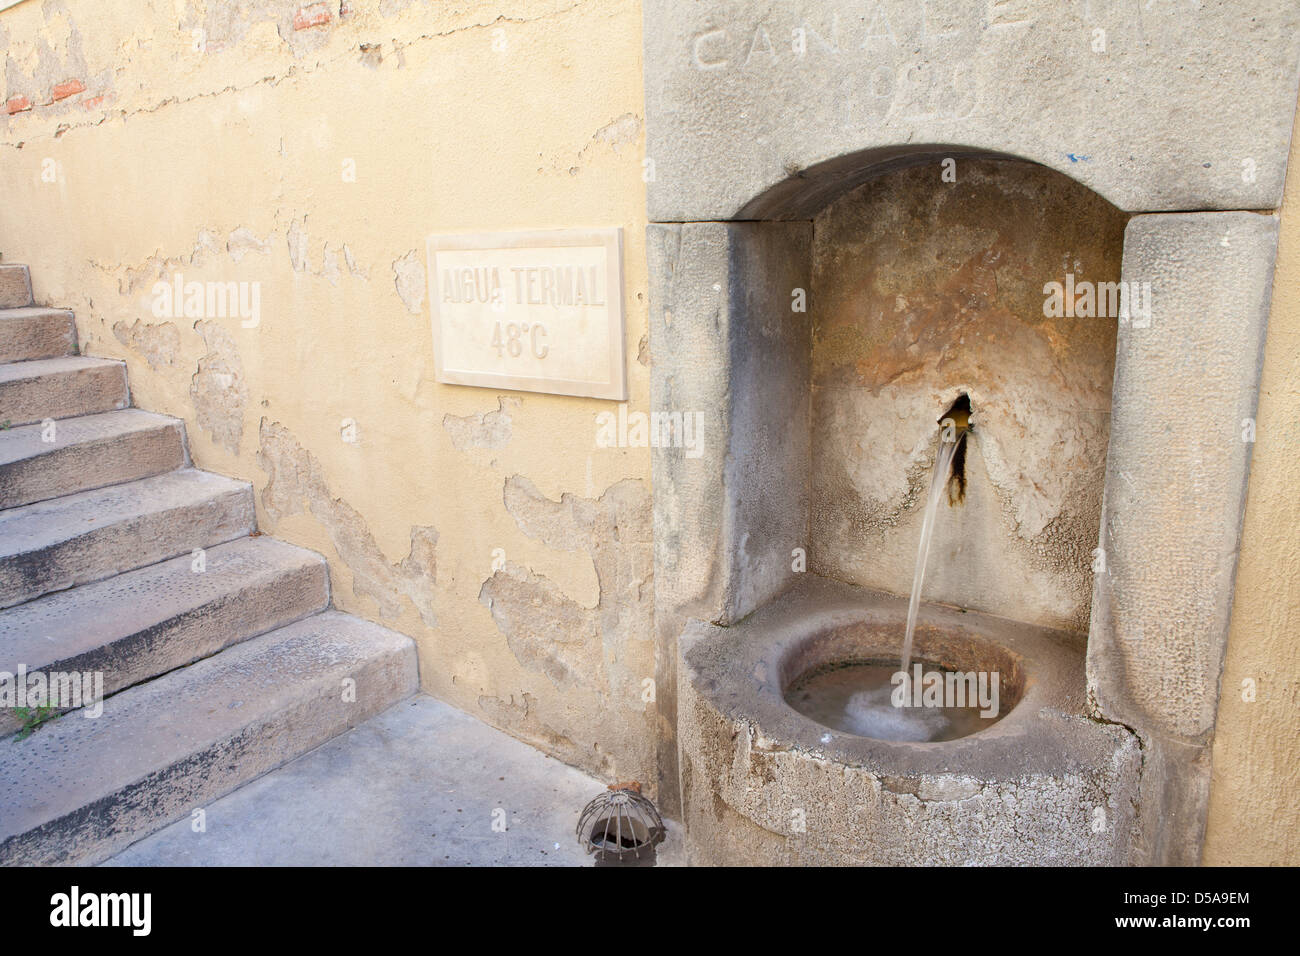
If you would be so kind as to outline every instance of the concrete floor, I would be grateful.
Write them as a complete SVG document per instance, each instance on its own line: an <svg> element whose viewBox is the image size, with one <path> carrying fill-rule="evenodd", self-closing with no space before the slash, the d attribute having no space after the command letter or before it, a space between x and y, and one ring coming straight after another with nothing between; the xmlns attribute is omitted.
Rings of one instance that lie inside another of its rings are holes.
<svg viewBox="0 0 1300 956"><path fill-rule="evenodd" d="M606 789L604 784L427 695L417 694L309 753L206 806L205 832L194 833L189 817L143 839L103 864L109 866L193 865L314 866L383 865L414 866L593 866L593 860L578 844L574 831L581 807ZM680 830L671 823L667 840L658 847L657 866L682 863ZM505 810L506 830L496 833L492 826L496 809Z"/></svg>

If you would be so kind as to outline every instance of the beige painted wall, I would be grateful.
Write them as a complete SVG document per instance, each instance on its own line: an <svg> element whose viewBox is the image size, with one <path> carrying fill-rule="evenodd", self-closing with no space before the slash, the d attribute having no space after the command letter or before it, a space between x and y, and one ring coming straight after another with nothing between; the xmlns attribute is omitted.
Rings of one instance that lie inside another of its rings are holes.
<svg viewBox="0 0 1300 956"><path fill-rule="evenodd" d="M1256 423L1257 427L1231 624L1214 742L1211 795L1203 862L1210 865L1300 865L1300 644L1300 428L1296 417L1300 396L1300 138L1293 138L1281 217L1279 246Z"/></svg>
<svg viewBox="0 0 1300 956"><path fill-rule="evenodd" d="M653 676L649 451L597 448L595 416L614 403L436 384L424 285L425 236L437 232L618 225L624 228L629 391L633 410L647 406L646 331L640 10L637 0L498 0L456 5L418 0L350 0L306 5L268 0L46 0L18 5L0 16L0 49L7 51L0 94L0 254L31 266L38 303L74 308L85 352L127 360L135 405L184 418L197 465L254 482L261 529L328 556L336 605L415 637L424 689L568 761L606 777L653 782L653 715L642 698L642 680ZM153 284L179 273L191 279L260 283L261 324L245 329L238 318L156 318L150 308ZM344 442L342 422L351 419L360 440Z"/></svg>

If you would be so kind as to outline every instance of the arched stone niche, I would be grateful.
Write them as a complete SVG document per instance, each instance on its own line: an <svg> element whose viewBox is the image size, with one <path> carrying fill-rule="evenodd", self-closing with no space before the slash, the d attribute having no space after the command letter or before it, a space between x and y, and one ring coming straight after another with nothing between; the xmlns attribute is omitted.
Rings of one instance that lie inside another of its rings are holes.
<svg viewBox="0 0 1300 956"><path fill-rule="evenodd" d="M1119 286L1125 215L1084 187L1045 167L1023 162L964 158L959 165L939 162L893 170L839 196L814 218L811 278L811 458L808 551L809 570L830 578L905 596L912 586L920 528L938 437L936 420L963 393L971 400L977 427L962 461L963 498L942 508L927 564L926 598L1040 626L1087 633L1108 440L1117 322L1114 302L1079 301L1079 308L1055 308L1042 291L1047 282L1103 292Z"/></svg>
<svg viewBox="0 0 1300 956"><path fill-rule="evenodd" d="M677 639L691 619L729 626L777 597L795 581L791 550L808 546L813 499L813 298L806 313L791 311L793 289L812 289L813 218L835 199L887 172L943 159L1023 158L1060 171L1133 216L1124 231L1121 280L1152 285L1151 318L1118 323L1098 544L1106 569L1095 574L1087 631L1087 692L1093 719L1125 725L1143 740L1143 768L1130 859L1138 863L1197 863L1204 828L1212 738L1240 531L1277 232L1273 209L1280 200L1300 63L1300 9L1288 2L1263 2L1248 14L1226 6L1190 11L1175 3L845 2L676 4L647 0L645 23L652 380L655 411L700 411L705 417L703 454L693 459L670 447L654 450L657 687L663 723L658 796L671 813L677 809Z"/></svg>

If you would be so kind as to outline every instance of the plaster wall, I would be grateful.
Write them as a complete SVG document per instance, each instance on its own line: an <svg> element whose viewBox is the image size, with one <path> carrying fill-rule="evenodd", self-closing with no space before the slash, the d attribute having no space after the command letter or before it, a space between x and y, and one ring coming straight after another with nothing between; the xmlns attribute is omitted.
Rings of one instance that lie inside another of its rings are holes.
<svg viewBox="0 0 1300 956"><path fill-rule="evenodd" d="M469 4L395 0L300 3L269 0L42 0L0 13L0 249L6 261L30 263L38 303L74 308L84 352L127 361L135 405L185 419L196 465L255 483L260 529L328 556L336 605L414 637L424 689L574 765L610 779L654 780L655 706L645 684L654 677L649 451L596 446L596 417L615 403L436 384L423 244L428 233L594 226L623 227L630 411L644 410L648 400L640 20L635 0L516 0ZM241 316L154 314L152 288L179 275L187 282L246 282L260 289L260 322L249 328Z"/></svg>

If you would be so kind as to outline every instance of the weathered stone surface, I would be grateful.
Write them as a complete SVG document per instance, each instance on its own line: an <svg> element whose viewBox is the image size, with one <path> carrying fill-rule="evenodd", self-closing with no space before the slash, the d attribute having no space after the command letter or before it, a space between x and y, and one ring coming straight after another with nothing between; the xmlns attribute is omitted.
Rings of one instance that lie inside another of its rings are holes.
<svg viewBox="0 0 1300 956"><path fill-rule="evenodd" d="M1271 276L1275 219L1250 212L1139 217L1129 226L1121 278L1131 288L1151 286L1150 309L1120 315L1102 532L1105 567L1092 603L1089 669L1093 717L1136 730L1147 749L1133 859L1145 862L1194 862L1198 857L1208 770L1204 748L1212 729L1249 451L1248 433L1257 393L1257 372ZM651 228L652 340L658 393L702 394L702 406L715 409L726 443L697 461L655 461L658 629L661 651L674 645L668 628L692 619L730 625L776 592L745 601L743 582L765 580L746 568L746 556L774 545L731 501L757 488L787 489L758 511L798 515L790 483L809 469L787 445L761 445L757 417L737 428L733 408L759 409L770 420L778 409L761 403L784 384L779 362L763 375L745 379L717 338L737 335L741 321L757 326L781 312L759 280L725 285L713 276L742 260L731 238L767 225L691 223ZM973 464L972 481L1005 485L998 504L1014 516L1013 530L1066 543L1056 558L1071 573L1076 597L1086 593L1090 528L1097 527L1078 484L1103 453L1108 366L1103 333L1065 348L1069 335L1055 334L1037 359L1022 330L1013 332L999 312L971 330L998 338L980 357L977 346L954 350L944 363L974 395L990 375L1006 374L1012 402L1042 376L1057 394L1045 415L1056 437L1040 448L1028 424L999 413L995 389L988 394L990 434ZM838 340L833 293L817 316L828 336L812 344L814 395L861 379L895 389L914 372L916 322L903 329L893 368L886 347L854 358L853 342ZM867 418L852 407L812 418L819 461L846 456L833 445ZM938 312L975 302L982 286L978 261ZM852 534L840 534L812 567L842 575ZM885 317L843 323L845 334L878 335ZM804 351L791 345L780 356L787 374L798 377ZM867 436L861 449L866 468L889 446ZM1015 296L1015 276L1004 270L995 275L999 296ZM844 492L833 486L818 493L819 508L834 508ZM847 254L844 243L822 250L832 270ZM863 304L850 281L842 304L850 313ZM1008 448L1030 456L1018 469L1009 466ZM1032 486L1007 478L1047 470ZM792 252L786 258L796 270L808 251ZM839 394L820 396L823 406L844 402ZM919 295L944 293L923 280ZM783 418L787 428L803 420L797 411ZM1062 623L1079 628L1077 608ZM685 720L689 707L680 699L677 717Z"/></svg>
<svg viewBox="0 0 1300 956"><path fill-rule="evenodd" d="M1202 5L1193 12L1134 0L1019 0L982 4L945 0L890 0L864 5L848 0L684 4L666 0L648 0L643 6L647 147L656 174L647 187L650 218L655 221L803 218L886 164L923 154L953 156L972 150L1020 157L1062 170L1127 211L1272 208L1279 205L1300 71L1300 9L1289 0L1254 3L1247 16L1235 5Z"/></svg>
<svg viewBox="0 0 1300 956"><path fill-rule="evenodd" d="M72 313L67 311L31 306L0 309L0 363L53 358L72 354L76 339L75 324Z"/></svg>
<svg viewBox="0 0 1300 956"><path fill-rule="evenodd" d="M832 578L903 595L912 587L921 522L939 438L938 419L961 393L970 397L974 424L964 460L965 494L958 503L941 505L926 571L925 598L1082 634L1088 626L1092 584L1091 556L1100 523L1119 296L1046 317L1044 284L1054 282L1093 293L1119 281L1125 216L1096 195L1049 169L1018 162L962 161L948 182L940 165L916 167L883 176L833 202L814 222L813 276L812 473L809 567Z"/></svg>
<svg viewBox="0 0 1300 956"><path fill-rule="evenodd" d="M12 426L82 415L88 415L127 407L129 402L125 363L103 359L73 356L43 360L15 362L0 366L0 423L7 422Z"/></svg>
<svg viewBox="0 0 1300 956"><path fill-rule="evenodd" d="M717 326L752 303L747 286L722 287L695 262L677 272L655 265L692 227L717 228L713 220L805 219L882 173L953 157L960 177L979 157L1023 158L1063 173L1125 211L1268 209L1278 205L1300 71L1300 8L1270 1L1246 19L1227 6L1183 16L1136 0L987 4L882 2L862 8L841 0L684 5L648 0L644 8L649 218L679 225L650 229L651 344L658 382L665 362L684 393L701 387L718 407L751 400L754 388L721 362L695 365L654 344L663 302L709 300ZM977 433L970 483L995 488L998 501L970 513L996 519L957 529L971 543L1006 534L1019 555L1009 571L995 549L963 548L962 561L1005 570L995 612L1080 629L1088 603L1090 531L1098 525L1096 466L1107 447L1105 342L1066 344L1068 329L1026 329L985 308L975 330L1000 342L942 352L930 370L951 376L926 396L913 387L933 338L925 313L959 312L973 301L1024 300L1028 281L1001 262L948 261L990 218L944 220L938 203L901 227L878 215L862 221L888 244L865 291L849 275L814 315L827 335L813 346L813 569L878 584L881 558L897 591L911 562L898 527L919 484L917 436L886 421L911 420L963 389L985 405L986 440ZM1139 367L1162 368L1177 355L1190 363L1183 375L1115 371L1114 419L1140 438L1110 437L1101 546L1117 593L1093 595L1089 668L1093 716L1136 729L1147 747L1135 860L1195 863L1204 818L1202 745L1213 729L1222 631L1227 619L1248 446L1227 449L1223 428L1240 433L1253 413L1261 326L1273 256L1269 219L1228 213L1238 224L1218 249L1156 242L1136 272L1126 250L1122 279L1155 286L1155 322L1123 322L1116 369L1124 368L1126 342L1159 326L1162 294L1177 285L1175 333L1146 345L1160 357ZM661 648L671 648L687 617L728 624L727 572L747 545L725 504L731 465L743 458L710 462L685 494L655 471L656 517L663 513L666 550L656 564ZM889 336L889 284L898 278L897 252L930 244L935 272L917 276L891 342L858 349L852 336ZM977 582L953 566L932 580L965 607L978 606ZM852 244L827 235L820 271L854 268ZM896 553L848 548L863 530L879 531ZM1113 232L1114 216L1100 215L1090 242ZM979 397L979 387L1001 373L1007 387ZM1142 245L1145 227L1136 219L1125 241ZM1033 394L1037 421L1014 413ZM1213 286L1214 252L1229 260ZM1143 461L1137 472L1117 465L1116 458ZM668 539L674 526L704 533ZM1176 604L1179 587L1203 595ZM1174 440L1173 466L1158 464ZM754 823L732 818L737 835ZM1092 196L1070 206L1098 207Z"/></svg>
<svg viewBox="0 0 1300 956"><path fill-rule="evenodd" d="M103 693L111 694L215 653L225 647L323 610L329 602L328 573L323 558L314 553L263 536L244 538L206 550L199 565L190 554L57 593L0 612L0 672L15 673L19 663L29 672L103 672ZM18 718L8 708L0 712L0 735L19 728Z"/></svg>
<svg viewBox="0 0 1300 956"><path fill-rule="evenodd" d="M346 730L417 690L415 645L407 637L338 612L327 611L229 648L221 653L109 698L97 719L71 713L45 725L27 739L0 739L0 864L94 863L141 837Z"/></svg>
<svg viewBox="0 0 1300 956"><path fill-rule="evenodd" d="M15 309L31 306L33 302L32 290L29 271L27 265L13 264L0 264L0 309Z"/></svg>
<svg viewBox="0 0 1300 956"><path fill-rule="evenodd" d="M182 421L132 408L59 421L51 428L37 423L0 432L0 508L10 508L73 493L153 476L182 467L186 462Z"/></svg>
<svg viewBox="0 0 1300 956"><path fill-rule="evenodd" d="M679 447L652 448L654 499L656 678L660 714L662 800L671 801L676 790L672 719L676 711L677 636L687 620L736 621L790 583L793 548L806 546L809 457L809 314L792 310L795 290L809 291L811 230L808 224L696 223L648 228L648 255L651 289L650 344L652 356L651 411L700 415L699 456L689 456Z"/></svg>
<svg viewBox="0 0 1300 956"><path fill-rule="evenodd" d="M208 808L206 832L196 833L184 819L146 838L107 861L110 866L591 866L594 860L574 838L574 823L579 809L605 789L606 784L428 695L417 694L317 749L220 799ZM656 850L656 866L682 865L681 826L668 822L668 837ZM485 833L483 821L502 817L506 828Z"/></svg>
<svg viewBox="0 0 1300 956"><path fill-rule="evenodd" d="M1096 712L1136 729L1147 740L1149 769L1143 779L1141 852L1146 862L1195 864L1199 859L1209 778L1208 748L1215 720L1249 466L1262 349L1268 314L1277 231L1276 218L1245 212L1155 215L1133 218L1126 231L1123 279L1154 283L1150 325L1120 322L1101 541L1106 570L1096 576L1088 654L1088 681Z"/></svg>
<svg viewBox="0 0 1300 956"><path fill-rule="evenodd" d="M809 313L793 309L796 291L808 291L811 230L807 224L693 223L679 226L650 226L652 284L665 292L652 304L651 345L653 356L652 409L659 412L702 413L701 454L694 458L675 446L653 448L656 495L656 548L657 564L656 593L660 608L688 609L707 620L736 621L785 587L791 576L791 550L806 543L809 455Z"/></svg>
<svg viewBox="0 0 1300 956"><path fill-rule="evenodd" d="M100 579L247 535L255 526L251 485L201 471L182 469L167 474L62 497L0 512L0 607L6 607L59 589Z"/></svg>
<svg viewBox="0 0 1300 956"><path fill-rule="evenodd" d="M902 633L907 601L808 576L743 623L724 629L694 621L683 634L679 718L685 819L690 862L731 865L1042 865L1122 865L1127 863L1142 756L1137 739L1119 726L1089 720L1084 714L1082 641L1069 635L939 606L923 607L917 655L960 669L995 668L1024 695L1000 720L971 737L922 745L874 740L829 729L791 709L782 695L812 643L828 639L854 647L874 631L892 638ZM946 655L971 655L964 663Z"/></svg>

